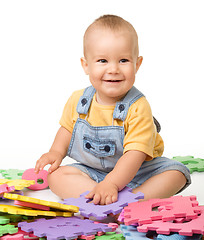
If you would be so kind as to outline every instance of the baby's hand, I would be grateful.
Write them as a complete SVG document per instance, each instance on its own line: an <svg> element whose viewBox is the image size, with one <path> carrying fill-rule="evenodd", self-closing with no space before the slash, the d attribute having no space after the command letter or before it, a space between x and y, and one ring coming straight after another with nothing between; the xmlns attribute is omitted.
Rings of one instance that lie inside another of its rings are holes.
<svg viewBox="0 0 204 240"><path fill-rule="evenodd" d="M104 180L96 185L96 186L90 193L85 196L86 198L93 199L92 203L93 202L95 204L105 205L113 203L117 201L118 195L118 187L114 184L110 182L108 182Z"/></svg>
<svg viewBox="0 0 204 240"><path fill-rule="evenodd" d="M50 168L48 170L49 174L50 173L54 171L58 168L62 161L63 157L60 153L53 151L51 152L50 152L43 154L39 160L37 160L35 167L35 172L37 173L45 167L46 165L51 164Z"/></svg>

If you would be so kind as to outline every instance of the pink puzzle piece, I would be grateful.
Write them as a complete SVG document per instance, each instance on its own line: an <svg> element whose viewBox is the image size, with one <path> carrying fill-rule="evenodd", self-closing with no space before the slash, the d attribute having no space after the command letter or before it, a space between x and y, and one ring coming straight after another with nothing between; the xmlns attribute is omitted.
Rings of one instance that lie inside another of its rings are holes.
<svg viewBox="0 0 204 240"><path fill-rule="evenodd" d="M22 179L29 180L35 180L35 184L28 187L29 189L34 190L40 190L44 189L48 187L47 177L48 173L46 170L40 170L38 174L35 173L34 168L30 168L30 169L25 170L22 176Z"/></svg>
<svg viewBox="0 0 204 240"><path fill-rule="evenodd" d="M193 219L197 217L198 213L200 213L200 208L198 207L198 203L195 196L189 196L185 197L181 196L175 196L165 199L151 199L147 201L130 203L127 207L124 208L124 218L125 225L131 225L135 223L139 223L139 225L143 224L152 223L153 220L171 221L177 218L181 218L185 217L187 219ZM159 206L165 206L165 209L162 211L156 212L158 211L153 211L153 208L157 207L161 207Z"/></svg>
<svg viewBox="0 0 204 240"><path fill-rule="evenodd" d="M25 202L17 200L15 200L14 203L16 205L23 206L36 209L41 210L49 211L50 209L51 208L46 206L33 203Z"/></svg>
<svg viewBox="0 0 204 240"><path fill-rule="evenodd" d="M191 236L194 234L200 234L204 235L204 206L200 206L200 215L196 216L198 217L187 222L181 223L166 222L160 221L155 221L149 224L146 224L138 227L137 230L140 232L146 232L149 230L153 230L157 232L159 234L170 234L170 232L178 232L180 235Z"/></svg>
<svg viewBox="0 0 204 240"><path fill-rule="evenodd" d="M4 193L6 193L10 192L15 191L15 187L14 186L10 186L10 187L6 184L1 184L0 187L0 196L4 195L2 194Z"/></svg>
<svg viewBox="0 0 204 240"><path fill-rule="evenodd" d="M22 240L29 239L36 240L40 238L32 234L25 232L20 229L18 229L18 232L14 234L9 234L5 235L0 238L2 240Z"/></svg>

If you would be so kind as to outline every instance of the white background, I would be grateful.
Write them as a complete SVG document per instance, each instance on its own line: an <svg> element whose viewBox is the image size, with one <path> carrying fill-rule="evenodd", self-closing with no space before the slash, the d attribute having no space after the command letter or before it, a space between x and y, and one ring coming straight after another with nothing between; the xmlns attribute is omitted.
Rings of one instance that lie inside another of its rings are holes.
<svg viewBox="0 0 204 240"><path fill-rule="evenodd" d="M57 130L64 105L71 93L75 90L88 86L89 82L80 65L80 58L82 54L82 40L84 32L89 24L101 15L106 14L114 14L119 15L132 23L138 33L139 38L140 54L145 58L137 75L135 84L146 96L152 107L153 114L160 122L162 126L161 134L165 142L165 150L164 155L168 157L191 155L197 157L204 158L203 146L204 128L203 120L204 114L203 106L204 54L204 27L203 1L175 0L177 1L149 0L144 1L134 0L105 0L101 1L91 0L65 1L53 0L19 0L1 1L0 2L0 164L0 168L15 168L24 169L34 167L36 160L45 152L49 150Z"/></svg>

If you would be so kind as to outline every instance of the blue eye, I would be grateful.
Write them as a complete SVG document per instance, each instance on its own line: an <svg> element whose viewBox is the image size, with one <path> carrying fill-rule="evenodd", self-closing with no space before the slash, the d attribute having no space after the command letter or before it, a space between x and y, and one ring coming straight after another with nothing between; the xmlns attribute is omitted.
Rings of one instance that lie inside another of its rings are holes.
<svg viewBox="0 0 204 240"><path fill-rule="evenodd" d="M100 59L96 62L105 63L108 61L105 59Z"/></svg>
<svg viewBox="0 0 204 240"><path fill-rule="evenodd" d="M127 59L121 59L120 62L123 63L130 61Z"/></svg>

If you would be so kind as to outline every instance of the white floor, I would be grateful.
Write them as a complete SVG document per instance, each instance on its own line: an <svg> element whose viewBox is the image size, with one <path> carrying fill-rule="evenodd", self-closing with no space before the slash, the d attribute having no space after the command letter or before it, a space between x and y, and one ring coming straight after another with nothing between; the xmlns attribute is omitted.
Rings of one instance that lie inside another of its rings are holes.
<svg viewBox="0 0 204 240"><path fill-rule="evenodd" d="M192 183L189 187L179 194L180 195L186 196L195 195L197 198L198 203L199 201L199 205L204 205L204 186L203 188L204 180L204 172L200 173L195 172L191 175L192 179ZM41 199L53 201L60 201L60 197L59 199L54 193L52 193L50 189L46 189L38 191L24 190L25 194L25 195Z"/></svg>

